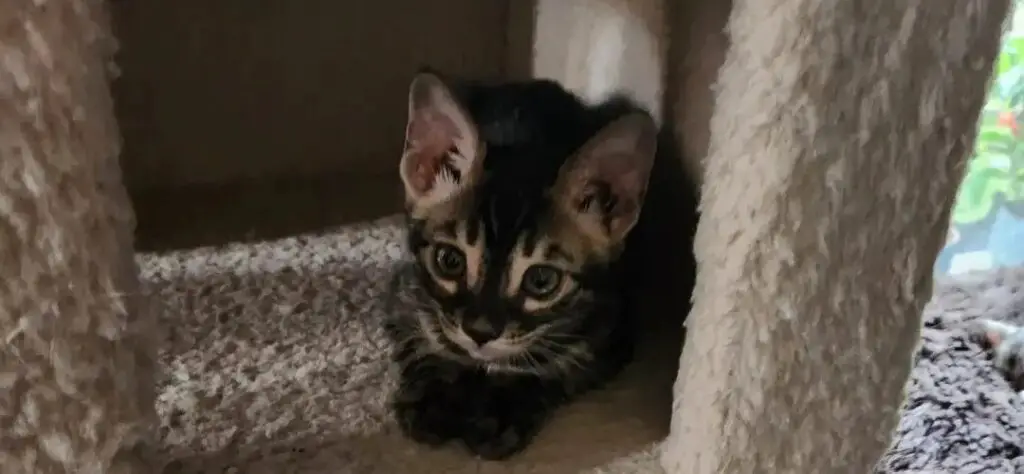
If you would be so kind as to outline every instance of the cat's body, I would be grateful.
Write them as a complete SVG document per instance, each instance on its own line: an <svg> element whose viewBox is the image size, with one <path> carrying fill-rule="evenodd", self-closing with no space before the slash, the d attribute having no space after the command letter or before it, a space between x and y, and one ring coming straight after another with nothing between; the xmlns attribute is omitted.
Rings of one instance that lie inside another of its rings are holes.
<svg viewBox="0 0 1024 474"><path fill-rule="evenodd" d="M621 97L590 107L552 81L538 81L493 85L471 84L451 88L432 73L422 73L413 81L402 175L406 188L408 219L408 249L415 258L410 277L425 310L415 314L395 314L389 326L401 375L400 386L392 401L400 426L409 437L431 445L459 439L477 456L499 460L523 450L557 407L613 378L633 356L634 322L626 312L626 277L620 257L643 204L659 135L650 116Z"/></svg>

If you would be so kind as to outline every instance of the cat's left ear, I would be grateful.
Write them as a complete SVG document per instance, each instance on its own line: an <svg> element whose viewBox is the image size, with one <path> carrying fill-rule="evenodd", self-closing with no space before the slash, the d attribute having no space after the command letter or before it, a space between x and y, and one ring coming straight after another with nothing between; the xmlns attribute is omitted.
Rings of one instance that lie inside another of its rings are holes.
<svg viewBox="0 0 1024 474"><path fill-rule="evenodd" d="M568 160L561 170L553 195L585 233L609 246L615 245L622 241L637 222L646 194L650 175L657 149L657 126L648 114L637 112L619 118L601 130Z"/></svg>
<svg viewBox="0 0 1024 474"><path fill-rule="evenodd" d="M471 184L478 172L483 153L477 130L471 118L456 100L452 92L437 75L427 70L416 75L409 87L408 114L404 149L399 172L405 186L407 204L416 208L425 208L444 201Z"/></svg>

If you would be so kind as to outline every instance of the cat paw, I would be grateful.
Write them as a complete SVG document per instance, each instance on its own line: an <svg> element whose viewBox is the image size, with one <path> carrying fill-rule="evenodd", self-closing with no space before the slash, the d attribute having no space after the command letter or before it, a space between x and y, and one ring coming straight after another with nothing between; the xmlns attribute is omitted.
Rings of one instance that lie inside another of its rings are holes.
<svg viewBox="0 0 1024 474"><path fill-rule="evenodd" d="M436 446L459 439L472 455L485 460L503 460L520 452L530 443L548 415L551 395L544 386L536 383L526 383L518 379L501 379L486 377L479 373L459 370L445 364L436 364L421 370L410 370L405 373L391 403L401 431L408 437L421 444Z"/></svg>
<svg viewBox="0 0 1024 474"><path fill-rule="evenodd" d="M533 432L525 430L514 424L503 423L495 418L474 420L462 437L464 443L469 451L480 458L488 460L504 460L522 451L529 444Z"/></svg>
<svg viewBox="0 0 1024 474"><path fill-rule="evenodd" d="M412 398L402 394L398 395L392 405L399 428L409 438L418 443L433 446L438 446L454 438L458 435L459 428L448 403L441 397L433 395L428 392L418 397Z"/></svg>
<svg viewBox="0 0 1024 474"><path fill-rule="evenodd" d="M462 401L464 396L455 384L456 374L432 367L428 369L404 378L392 400L392 407L399 427L406 436L419 443L434 446L442 444L458 436L461 428L460 413L465 411L465 405Z"/></svg>
<svg viewBox="0 0 1024 474"><path fill-rule="evenodd" d="M530 443L539 429L538 413L534 413L526 410L517 410L515 405L508 405L499 410L493 410L489 413L479 412L466 420L460 437L469 451L480 458L488 460L504 460L524 450Z"/></svg>

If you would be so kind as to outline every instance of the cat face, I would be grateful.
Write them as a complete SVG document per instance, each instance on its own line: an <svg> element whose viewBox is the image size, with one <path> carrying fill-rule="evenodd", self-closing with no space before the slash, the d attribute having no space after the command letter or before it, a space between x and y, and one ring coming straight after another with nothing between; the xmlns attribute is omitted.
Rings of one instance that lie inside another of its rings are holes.
<svg viewBox="0 0 1024 474"><path fill-rule="evenodd" d="M603 330L599 320L619 311L620 297L612 266L626 237L638 218L656 148L656 128L649 116L637 112L614 120L565 156L535 157L548 150L489 146L478 125L437 75L422 73L415 78L410 88L406 143L401 165L409 223L409 243L418 265L420 282L441 310L419 322L419 332L434 352L491 370L535 372L551 365L575 363L587 357L592 338Z"/></svg>

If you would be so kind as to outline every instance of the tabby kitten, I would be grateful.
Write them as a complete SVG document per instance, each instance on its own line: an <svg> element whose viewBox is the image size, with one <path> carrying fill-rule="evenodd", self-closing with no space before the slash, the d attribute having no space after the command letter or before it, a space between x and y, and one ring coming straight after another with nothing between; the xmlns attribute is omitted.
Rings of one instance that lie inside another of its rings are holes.
<svg viewBox="0 0 1024 474"><path fill-rule="evenodd" d="M977 341L982 343L991 353L994 365L1009 381L1013 389L1019 392L1024 390L1024 327L1018 325L985 318L980 318L972 321L968 327L969 335Z"/></svg>
<svg viewBox="0 0 1024 474"><path fill-rule="evenodd" d="M388 330L396 345L394 357L400 369L400 386L391 402L402 430L415 441L435 445L458 439L474 454L484 459L504 459L524 449L557 407L613 378L633 356L633 327L624 313L623 274L619 257L640 214L657 145L658 130L649 115L623 98L590 107L554 82L542 80L494 85L468 84L451 87L435 73L424 70L410 84L405 147L399 170L405 187L408 224L408 247L414 257L412 284L428 308L416 314L394 314Z"/></svg>

